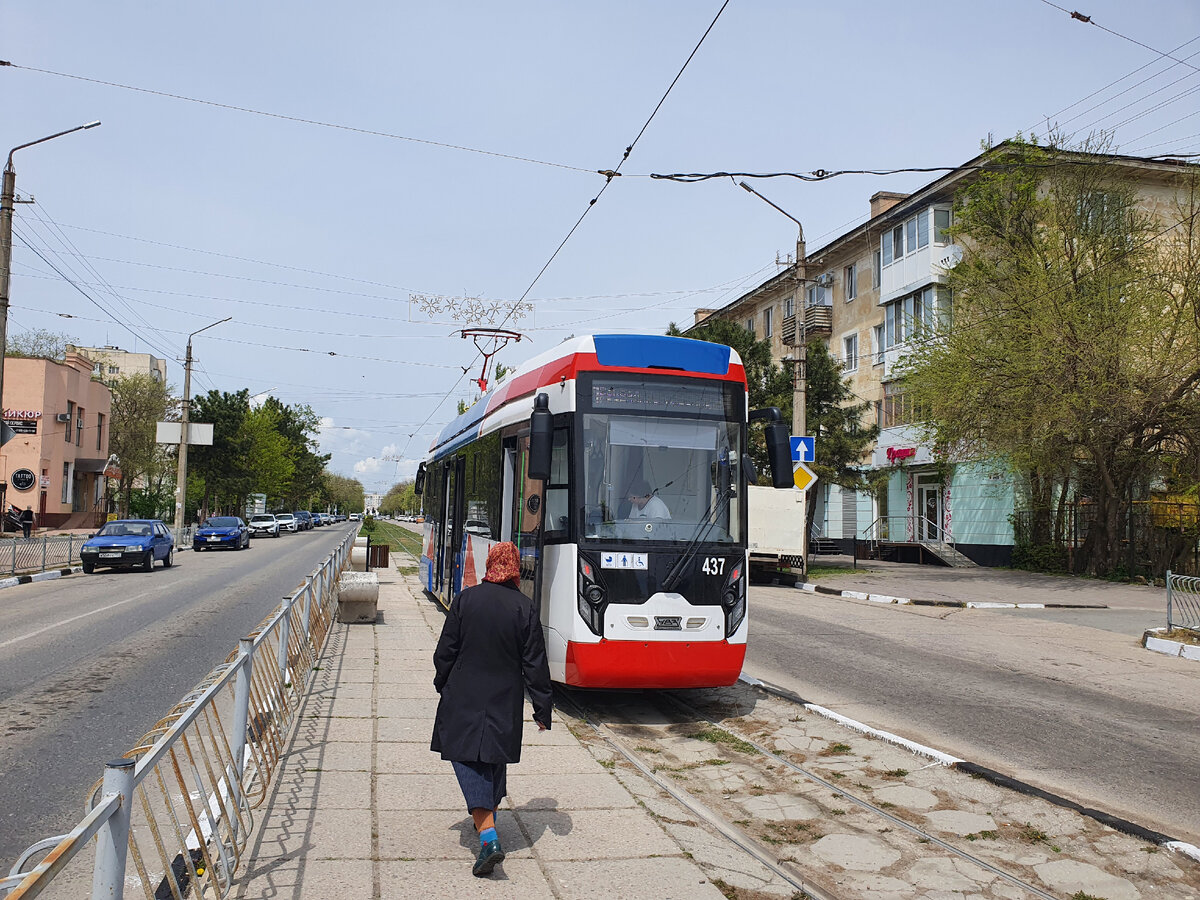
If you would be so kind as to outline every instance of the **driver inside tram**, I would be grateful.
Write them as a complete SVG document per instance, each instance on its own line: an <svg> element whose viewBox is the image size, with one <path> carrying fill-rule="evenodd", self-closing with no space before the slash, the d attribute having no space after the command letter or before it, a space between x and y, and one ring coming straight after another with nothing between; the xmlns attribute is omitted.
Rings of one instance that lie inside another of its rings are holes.
<svg viewBox="0 0 1200 900"><path fill-rule="evenodd" d="M671 515L666 503L651 490L648 484L643 478L632 484L627 498L631 505L628 515L630 519L658 519L671 520Z"/></svg>

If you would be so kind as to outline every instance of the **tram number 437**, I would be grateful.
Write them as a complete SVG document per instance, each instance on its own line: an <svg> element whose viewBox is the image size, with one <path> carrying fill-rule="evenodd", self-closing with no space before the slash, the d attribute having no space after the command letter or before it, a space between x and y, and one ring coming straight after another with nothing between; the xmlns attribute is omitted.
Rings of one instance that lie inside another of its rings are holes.
<svg viewBox="0 0 1200 900"><path fill-rule="evenodd" d="M725 566L726 559L719 557L705 557L701 568L705 575L723 575Z"/></svg>

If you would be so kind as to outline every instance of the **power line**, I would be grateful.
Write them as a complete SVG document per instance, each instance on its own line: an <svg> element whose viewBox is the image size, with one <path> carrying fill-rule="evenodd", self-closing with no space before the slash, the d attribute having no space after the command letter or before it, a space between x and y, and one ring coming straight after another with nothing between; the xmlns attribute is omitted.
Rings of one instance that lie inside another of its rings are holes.
<svg viewBox="0 0 1200 900"><path fill-rule="evenodd" d="M0 67L8 67L140 93L222 109L313 126L455 150L510 160L592 174L596 174L595 170L553 162L393 133L267 111L188 96L69 73L60 72L17 64L10 61L0 60Z"/></svg>
<svg viewBox="0 0 1200 900"><path fill-rule="evenodd" d="M1112 35L1155 53L1162 57L1166 58L1200 71L1200 68L1184 60L1179 59L1171 54L1159 50L1129 36L1106 27L1094 21L1090 15L1085 15L1076 11L1071 11L1049 0L1040 0L1045 4L1069 15L1073 20L1092 25Z"/></svg>
<svg viewBox="0 0 1200 900"><path fill-rule="evenodd" d="M584 209L582 213L518 300L511 307L499 327L503 327L509 320L537 283L598 201L612 183L614 179L620 175L620 170L661 108L667 97L690 63L731 0L724 0L720 8L660 99L636 136L626 147L620 161L614 169L600 171L605 177L605 183ZM465 369L463 376L458 379L442 401L450 396L465 376ZM405 446L405 453L412 439L410 435L409 442ZM472 360L472 366L478 354ZM428 417L422 427L429 421ZM429 419L435 414L431 412Z"/></svg>

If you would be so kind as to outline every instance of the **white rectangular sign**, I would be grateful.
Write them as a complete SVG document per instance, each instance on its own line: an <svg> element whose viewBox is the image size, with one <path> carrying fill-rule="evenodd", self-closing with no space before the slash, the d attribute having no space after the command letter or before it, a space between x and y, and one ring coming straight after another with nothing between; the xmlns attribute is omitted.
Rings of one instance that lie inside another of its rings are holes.
<svg viewBox="0 0 1200 900"><path fill-rule="evenodd" d="M191 422L188 427L188 444L193 445L213 445L213 424ZM175 444L180 443L181 427L181 422L157 422L156 427L156 443Z"/></svg>
<svg viewBox="0 0 1200 900"><path fill-rule="evenodd" d="M610 551L605 551L601 557L601 569L626 569L647 570L648 561L647 554Z"/></svg>

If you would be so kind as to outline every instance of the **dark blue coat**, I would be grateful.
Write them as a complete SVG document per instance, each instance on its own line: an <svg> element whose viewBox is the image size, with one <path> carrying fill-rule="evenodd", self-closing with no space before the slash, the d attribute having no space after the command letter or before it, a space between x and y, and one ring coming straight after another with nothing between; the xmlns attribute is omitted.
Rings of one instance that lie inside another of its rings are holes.
<svg viewBox="0 0 1200 900"><path fill-rule="evenodd" d="M527 688L534 710L534 719L549 728L551 724L551 689L542 628L533 602L515 588L486 582L461 592L449 609L434 656L436 689L441 694L430 748L445 759L465 762L514 763L520 760L524 693Z"/></svg>

